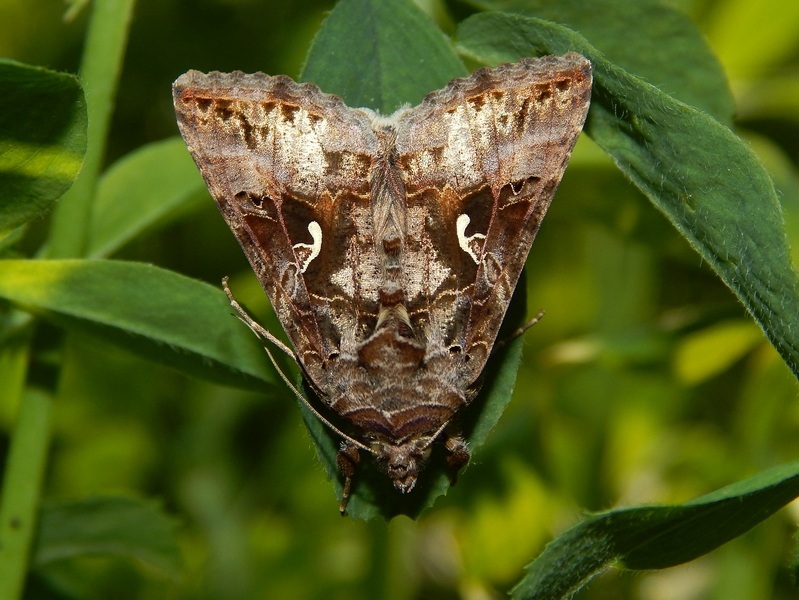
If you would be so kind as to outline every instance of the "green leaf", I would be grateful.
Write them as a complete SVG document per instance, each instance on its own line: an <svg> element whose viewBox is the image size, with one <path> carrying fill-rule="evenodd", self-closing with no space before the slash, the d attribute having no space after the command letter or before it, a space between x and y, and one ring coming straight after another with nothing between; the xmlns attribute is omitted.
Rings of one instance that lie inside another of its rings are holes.
<svg viewBox="0 0 799 600"><path fill-rule="evenodd" d="M234 386L263 390L275 378L257 338L235 318L223 292L207 284L149 265L120 261L86 260L40 261L9 260L0 262L0 295L26 310L43 316L68 329L99 336L146 358L180 370L199 378Z"/></svg>
<svg viewBox="0 0 799 600"><path fill-rule="evenodd" d="M331 12L318 34L311 48L301 76L301 80L314 82L327 92L341 96L348 105L354 107L370 107L388 115L404 103L418 104L427 93L444 86L453 78L469 74L455 54L447 38L421 10L408 0L341 0Z"/></svg>
<svg viewBox="0 0 799 600"><path fill-rule="evenodd" d="M82 90L75 76L26 65L0 58L0 89L4 90L0 97L0 239L14 228L44 213L72 185L81 167L86 149L87 112Z"/></svg>
<svg viewBox="0 0 799 600"><path fill-rule="evenodd" d="M799 372L799 329L793 325L799 312L799 296L776 193L770 178L748 147L726 127L694 108L676 100L611 63L581 37L565 28L537 19L496 13L475 16L462 23L458 31L461 48L487 62L513 61L522 56L578 51L590 59L595 73L592 102L585 130L612 159L623 173L653 202L734 292L756 320L796 376Z"/></svg>
<svg viewBox="0 0 799 600"><path fill-rule="evenodd" d="M438 497L446 493L451 484L451 474L445 463L445 450L439 442L433 446L433 453L429 463L422 472L413 491L406 495L396 491L387 475L377 469L372 457L363 452L354 481L354 488L347 509L347 515L353 518L366 520L381 516L387 520L402 513L414 519L425 509L431 506ZM493 354L485 371L485 381L481 392L471 405L461 410L457 416L457 425L466 439L472 455L481 447L505 410L511 399L522 354L522 339L515 339L503 351ZM318 455L335 487L336 497L340 499L343 487L336 463L336 458L341 440L321 423L305 406L301 404L304 419L317 448ZM468 477L468 469L459 476Z"/></svg>
<svg viewBox="0 0 799 600"><path fill-rule="evenodd" d="M181 138L176 137L147 145L126 156L113 165L100 179L89 232L89 257L96 258L108 256L136 237L183 214L208 198L204 183Z"/></svg>
<svg viewBox="0 0 799 600"><path fill-rule="evenodd" d="M46 504L41 511L37 536L34 544L32 566L38 568L56 561L83 556L116 556L137 560L172 578L178 578L182 569L181 553L177 541L177 524L155 503L132 498L116 497L96 497L73 502Z"/></svg>
<svg viewBox="0 0 799 600"><path fill-rule="evenodd" d="M591 0L589 11L584 0L472 0L471 3L484 9L517 12L563 25L580 33L610 61L684 102L707 112L726 125L730 125L735 111L735 105L722 67L700 31L688 17L660 0Z"/></svg>
<svg viewBox="0 0 799 600"><path fill-rule="evenodd" d="M528 573L512 592L514 599L552 600L570 597L593 577L619 561L628 569L643 570L668 568L694 559L715 549L747 531L799 496L799 461L770 469L751 478L681 505L640 507L610 511L590 517L554 540L536 560L527 567Z"/></svg>

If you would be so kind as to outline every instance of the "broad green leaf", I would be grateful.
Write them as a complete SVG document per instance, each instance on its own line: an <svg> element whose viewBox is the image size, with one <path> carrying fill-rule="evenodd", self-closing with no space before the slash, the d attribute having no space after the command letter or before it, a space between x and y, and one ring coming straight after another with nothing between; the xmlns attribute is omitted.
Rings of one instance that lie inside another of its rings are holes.
<svg viewBox="0 0 799 600"><path fill-rule="evenodd" d="M180 215L208 199L204 183L181 138L175 137L164 141L150 144L126 156L113 165L100 179L93 211L89 236L88 257L96 258L108 256L139 235Z"/></svg>
<svg viewBox="0 0 799 600"><path fill-rule="evenodd" d="M608 59L628 72L648 81L664 92L707 112L726 125L731 125L735 107L723 69L696 26L688 17L661 0L591 0L589 10L584 0L470 0L471 3L484 9L519 13L564 25L578 32Z"/></svg>
<svg viewBox="0 0 799 600"><path fill-rule="evenodd" d="M66 328L99 336L146 358L180 370L199 378L240 387L259 389L274 381L274 375L267 365L263 350L254 335L234 317L223 292L207 284L150 265L120 261L86 260L41 261L8 260L0 262L0 296L35 314L40 314Z"/></svg>
<svg viewBox="0 0 799 600"><path fill-rule="evenodd" d="M311 48L301 77L303 81L314 82L327 92L340 95L350 107L369 107L388 115L404 103L417 104L428 93L444 86L453 78L469 74L455 54L447 38L421 10L408 0L342 0L337 4L324 23Z"/></svg>
<svg viewBox="0 0 799 600"><path fill-rule="evenodd" d="M637 570L664 569L692 560L715 549L747 531L799 496L799 461L770 469L751 478L681 505L639 507L615 510L590 517L557 538L527 567L528 573L513 590L512 597L518 599L554 600L570 598L593 577L616 563L621 563L625 568Z"/></svg>
<svg viewBox="0 0 799 600"><path fill-rule="evenodd" d="M86 105L80 85L74 76L25 65L10 60L0 59L0 89L4 90L0 98L0 239L14 228L45 212L72 185L81 167L86 149L86 134L87 120Z"/></svg>
<svg viewBox="0 0 799 600"><path fill-rule="evenodd" d="M653 202L735 293L762 328L796 376L799 372L799 329L794 324L799 312L799 296L778 202L772 181L749 148L726 127L694 108L676 100L612 64L580 36L560 26L536 19L498 13L477 15L462 23L457 33L462 49L473 56L489 63L515 60L522 56L563 53L573 49L591 59L594 71L592 102L585 130L614 161L620 170Z"/></svg>
<svg viewBox="0 0 799 600"><path fill-rule="evenodd" d="M116 556L137 560L173 578L179 577L182 567L181 554L177 539L177 523L155 503L132 498L116 497L96 497L73 502L47 504L42 508L39 520L38 533L34 544L32 564L33 568L41 567L53 562L77 557L92 556Z"/></svg>

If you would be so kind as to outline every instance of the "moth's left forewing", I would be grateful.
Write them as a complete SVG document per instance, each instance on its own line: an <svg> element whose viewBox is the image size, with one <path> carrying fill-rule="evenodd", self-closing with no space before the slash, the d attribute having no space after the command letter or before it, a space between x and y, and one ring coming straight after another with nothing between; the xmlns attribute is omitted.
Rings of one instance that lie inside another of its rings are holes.
<svg viewBox="0 0 799 600"><path fill-rule="evenodd" d="M397 161L406 182L409 213L420 210L425 216L423 229L409 236L428 241L427 264L448 272L436 292L419 299L427 303L432 335L439 335L454 353L464 352L469 358L463 377L473 382L479 375L490 352L534 238L559 183L586 116L590 98L591 64L579 54L561 56L530 59L476 72L428 96L422 104L398 115Z"/></svg>
<svg viewBox="0 0 799 600"><path fill-rule="evenodd" d="M298 84L286 77L236 72L230 74L189 72L180 77L173 86L175 107L181 132L222 214L244 250L293 345L307 375L318 390L329 388L330 371L324 362L340 354L343 345L353 345L355 333L377 319L377 293L373 282L377 271L370 228L361 216L370 214L369 170L377 144L368 115L346 107L341 99L321 92L314 84Z"/></svg>

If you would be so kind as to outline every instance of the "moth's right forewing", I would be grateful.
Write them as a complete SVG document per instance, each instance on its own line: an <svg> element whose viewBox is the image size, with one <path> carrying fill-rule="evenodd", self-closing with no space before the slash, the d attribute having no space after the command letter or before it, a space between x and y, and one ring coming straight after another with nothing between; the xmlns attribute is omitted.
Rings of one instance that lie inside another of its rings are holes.
<svg viewBox="0 0 799 600"><path fill-rule="evenodd" d="M551 201L583 125L588 110L592 80L590 62L578 54L569 55L526 60L477 71L467 78L452 81L447 87L428 96L423 103L402 113L398 120L397 161L404 173L410 209L417 205L428 213L425 230L415 233L413 238L430 239L430 262L441 261L454 274L428 302L432 321L446 324L450 343L463 349L471 358L463 378L470 384L483 369L537 231Z"/></svg>

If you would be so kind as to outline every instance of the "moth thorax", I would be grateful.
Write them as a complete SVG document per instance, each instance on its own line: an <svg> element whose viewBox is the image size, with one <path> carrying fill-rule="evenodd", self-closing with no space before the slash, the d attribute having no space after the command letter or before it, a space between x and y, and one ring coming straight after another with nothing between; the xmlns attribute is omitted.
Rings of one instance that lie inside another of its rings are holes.
<svg viewBox="0 0 799 600"><path fill-rule="evenodd" d="M379 150L372 162L370 173L370 188L372 220L376 250L384 265L388 262L398 262L403 248L407 225L407 201L405 184L400 171L396 165L395 144L396 131L390 128L381 128L376 131L379 143Z"/></svg>
<svg viewBox="0 0 799 600"><path fill-rule="evenodd" d="M372 449L376 455L378 464L386 473L392 481L396 489L404 493L410 492L415 486L419 473L430 454L429 438L415 438L401 444L394 444L384 441L373 442Z"/></svg>

